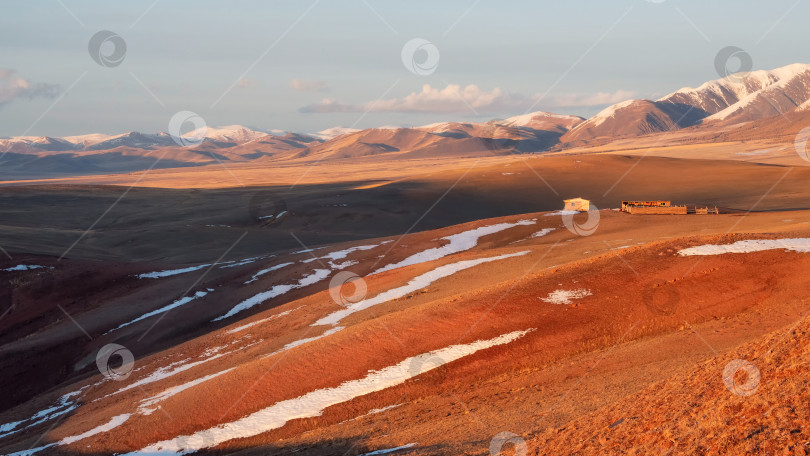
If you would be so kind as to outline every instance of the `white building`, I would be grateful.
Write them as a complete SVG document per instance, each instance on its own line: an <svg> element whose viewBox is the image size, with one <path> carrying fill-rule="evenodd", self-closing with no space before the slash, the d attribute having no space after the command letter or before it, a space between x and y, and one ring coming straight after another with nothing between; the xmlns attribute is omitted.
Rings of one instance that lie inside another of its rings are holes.
<svg viewBox="0 0 810 456"><path fill-rule="evenodd" d="M576 198L568 199L564 200L564 211L589 211L590 201L579 197Z"/></svg>

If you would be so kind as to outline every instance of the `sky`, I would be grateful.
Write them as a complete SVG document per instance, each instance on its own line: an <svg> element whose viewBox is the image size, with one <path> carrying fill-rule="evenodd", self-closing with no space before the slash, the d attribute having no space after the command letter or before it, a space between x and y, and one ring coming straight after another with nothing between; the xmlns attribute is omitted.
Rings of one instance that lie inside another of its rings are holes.
<svg viewBox="0 0 810 456"><path fill-rule="evenodd" d="M810 11L810 3L793 0L574 0L552 1L440 0L309 0L219 1L153 0L122 2L63 0L6 0L0 16L0 136L65 136L81 134L166 131L172 115L183 110L197 113L209 127L239 124L255 128L313 132L336 126L360 128L422 125L442 121L486 121L540 110L589 117L610 104L632 98L658 98L685 86L694 86L719 77L714 60L722 48L735 45L749 56L754 69L770 69L798 62L810 62L805 19Z"/></svg>

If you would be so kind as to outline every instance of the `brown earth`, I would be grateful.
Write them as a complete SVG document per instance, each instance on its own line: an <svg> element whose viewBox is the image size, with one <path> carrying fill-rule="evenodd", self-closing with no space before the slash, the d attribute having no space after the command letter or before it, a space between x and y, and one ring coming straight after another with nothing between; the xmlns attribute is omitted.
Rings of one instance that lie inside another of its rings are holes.
<svg viewBox="0 0 810 456"><path fill-rule="evenodd" d="M305 268L293 269L250 286L239 285L268 262L228 270L215 269L199 286L216 288L218 293L193 305L194 312L174 312L140 346L136 340L155 320L141 321L112 338L99 334L147 309L124 315L92 309L73 311L73 318L94 337L82 354L113 340L133 349L139 369L124 383L108 382L90 388L82 397L83 407L46 434L46 441L80 433L119 414L132 412L139 400L175 385L232 367L236 369L165 400L157 413L135 416L115 430L51 452L122 452L240 417L278 401L337 384L426 351L534 327L534 331L514 343L479 352L397 386L328 408L321 417L291 421L282 428L222 445L222 451L253 453L351 454L419 442L408 454L487 454L490 439L500 431L513 432L527 440L536 454L589 452L592 448L620 452L635 448L655 450L664 440L656 437L656 429L666 424L679 448L710 447L715 438L732 448L745 448L720 432L688 435L678 421L649 424L647 438L620 427L646 417L666 421L668 409L688 423L695 414L682 412L710 384L712 397L732 403L715 367L707 370L701 363L723 366L727 352L795 323L810 309L803 301L808 285L804 271L810 264L807 254L778 251L707 257L679 257L675 251L686 246L754 238L809 236L809 211L709 216L634 216L604 210L596 234L581 238L562 228L560 218L534 214L505 220L537 218L537 225L514 228L484 238L476 249L436 261L365 277L370 297L442 264L529 249L529 255L478 266L458 273L409 296L357 313L341 322L347 329L268 358L260 358L295 340L320 334L329 327L311 327L309 323L338 308L322 285L258 307L224 323L232 328L279 312L305 306L289 315L254 327L244 333L228 334L204 322L230 308L239 298L299 275ZM383 263L395 262L416 251L440 244L437 238L501 220L486 220L436 231L407 235L396 243L348 257L361 263L351 269L363 276L380 265L378 256L390 248ZM242 349L165 380L104 398L108 394L170 362L201 357L207 349L228 344ZM75 385L59 387L3 414L2 423L32 414L63 393L99 379L98 375ZM77 328L65 317L51 327L0 348L2 352L56 343L61 328ZM587 288L592 294L569 305L552 305L539 299L559 288ZM657 383L681 375L694 381L674 399L662 394ZM8 451L28 447L47 427L43 426L3 441ZM601 430L624 417L610 432L627 432L618 446L607 446ZM161 279L141 289L144 294L181 286L178 279ZM527 238L540 228L556 228L545 237ZM397 408L359 418L370 410L397 404ZM803 437L802 431L782 437L795 444ZM72 377L84 378L94 370L92 365ZM37 315L53 315L60 311L42 308ZM586 446L570 446L565 438ZM58 358L82 357L61 353Z"/></svg>
<svg viewBox="0 0 810 456"><path fill-rule="evenodd" d="M621 200L667 199L679 204L716 206L741 211L808 209L806 183L810 177L810 168L769 165L728 160L702 160L599 154L534 158L511 158L509 162L473 161L438 164L419 171L406 167L381 172L374 163L284 170L232 170L251 183L276 181L275 186L223 189L68 186L0 186L0 245L6 250L75 258L124 261L211 262L232 247L230 258L308 246L396 235L406 232L428 230L476 220L560 208L562 198L583 196L601 208L617 208ZM192 174L151 172L138 185L207 187L221 181L206 181L207 172L201 169ZM268 225L257 222L260 211L284 208L290 215L280 223ZM221 169L211 170L211 176L227 177ZM289 186L308 172L305 183ZM373 180L363 173L382 172ZM319 184L321 179L332 178L338 182ZM233 245L246 232L245 238Z"/></svg>

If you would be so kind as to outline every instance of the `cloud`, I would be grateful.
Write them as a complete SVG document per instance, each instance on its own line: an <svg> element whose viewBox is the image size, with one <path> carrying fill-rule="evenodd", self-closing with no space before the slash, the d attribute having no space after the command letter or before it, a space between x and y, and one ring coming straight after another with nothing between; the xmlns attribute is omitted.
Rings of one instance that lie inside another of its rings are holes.
<svg viewBox="0 0 810 456"><path fill-rule="evenodd" d="M6 104L18 98L24 97L31 99L38 97L43 97L52 98L58 95L60 86L56 85L43 83L34 83L26 79L15 76L15 70L9 69L0 69L0 109Z"/></svg>
<svg viewBox="0 0 810 456"><path fill-rule="evenodd" d="M580 107L612 104L632 97L634 93L620 90L614 93L580 94L573 94L543 98L537 103L541 96L507 92L497 87L489 91L483 90L476 85L463 86L449 83L444 89L434 88L425 83L420 92L414 92L402 98L384 99L367 102L359 105L344 103L332 98L327 98L318 103L302 107L299 111L305 113L393 112L406 113L465 113L486 114L505 113L531 109L537 104L537 109L555 107Z"/></svg>
<svg viewBox="0 0 810 456"><path fill-rule="evenodd" d="M320 81L306 81L298 79L293 79L290 84L293 89L298 91L311 92L318 92L327 90L327 87L325 83Z"/></svg>
<svg viewBox="0 0 810 456"><path fill-rule="evenodd" d="M510 94L496 88L488 92L475 85L462 86L454 84L447 85L444 89L433 88L427 83L421 91L412 93L402 98L384 99L372 101L359 105L346 104L333 99L326 98L319 103L306 106L300 109L301 112L310 113L351 112L432 112L441 113L464 112L492 112L516 109L522 106L528 106L531 102L528 98L518 94Z"/></svg>

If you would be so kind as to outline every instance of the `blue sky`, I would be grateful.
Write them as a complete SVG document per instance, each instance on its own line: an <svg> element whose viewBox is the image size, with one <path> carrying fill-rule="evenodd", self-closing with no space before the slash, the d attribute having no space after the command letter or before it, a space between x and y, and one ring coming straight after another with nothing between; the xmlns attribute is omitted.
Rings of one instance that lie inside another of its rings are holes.
<svg viewBox="0 0 810 456"><path fill-rule="evenodd" d="M241 124L260 128L312 132L339 125L362 128L386 125L417 125L447 120L478 121L525 113L529 108L589 117L611 102L630 97L656 98L684 86L694 86L718 76L713 63L716 53L725 46L737 45L751 55L755 69L769 69L797 62L810 62L805 21L810 5L792 0L750 1L663 0L554 1L436 0L431 1L333 0L208 1L158 0L123 2L46 0L3 2L0 35L0 136L35 135L61 136L74 134L166 131L170 117L181 109L196 112L211 126ZM100 30L113 31L126 41L127 55L118 67L104 67L93 61L88 52L89 39ZM439 62L432 74L420 75L408 71L401 58L403 45L416 37L431 42L439 52Z"/></svg>

